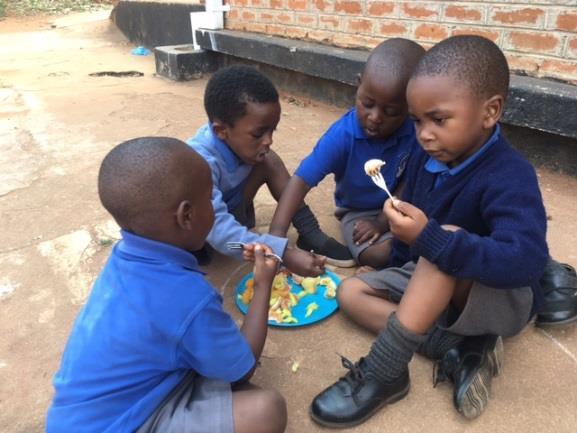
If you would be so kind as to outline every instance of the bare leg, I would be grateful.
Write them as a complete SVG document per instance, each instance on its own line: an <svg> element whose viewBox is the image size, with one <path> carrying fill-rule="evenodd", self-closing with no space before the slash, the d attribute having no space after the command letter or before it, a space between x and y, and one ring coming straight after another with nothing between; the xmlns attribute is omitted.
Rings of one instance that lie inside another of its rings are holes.
<svg viewBox="0 0 577 433"><path fill-rule="evenodd" d="M389 260L392 247L392 239L390 239L370 246L362 252L359 256L358 260L361 265L371 266L372 268L379 269L383 268L387 265Z"/></svg>
<svg viewBox="0 0 577 433"><path fill-rule="evenodd" d="M250 384L244 384L233 389L233 407L234 429L235 433L281 433L285 431L287 420L287 413L286 402L280 393L273 389L263 389Z"/></svg>
<svg viewBox="0 0 577 433"><path fill-rule="evenodd" d="M457 279L439 270L439 268L422 257L418 260L416 268L404 294L397 310L398 320L409 330L417 334L425 334L447 307L454 296L458 307L463 306L471 286L472 282Z"/></svg>
<svg viewBox="0 0 577 433"><path fill-rule="evenodd" d="M391 313L396 310L397 305L389 301L385 291L373 289L361 280L352 276L342 281L337 291L337 297L340 308L350 319L364 328L376 334L384 329Z"/></svg>
<svg viewBox="0 0 577 433"><path fill-rule="evenodd" d="M255 165L248 179L244 192L244 199L246 203L250 203L254 198L257 192L263 184L266 184L273 198L278 202L286 185L290 179L290 175L283 162L279 156L275 152L271 150L267 155L265 159L262 163Z"/></svg>

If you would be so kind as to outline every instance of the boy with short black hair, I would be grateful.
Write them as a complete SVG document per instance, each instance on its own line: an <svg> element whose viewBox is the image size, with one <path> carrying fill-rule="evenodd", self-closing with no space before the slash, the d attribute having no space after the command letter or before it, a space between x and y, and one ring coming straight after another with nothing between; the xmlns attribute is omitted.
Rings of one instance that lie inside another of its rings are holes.
<svg viewBox="0 0 577 433"><path fill-rule="evenodd" d="M263 256L272 250L263 245L250 245L255 261L254 273L255 289L249 311L240 330L222 307L222 297L204 278L191 251L201 247L213 225L214 215L211 204L211 175L206 161L183 142L171 138L147 137L127 141L113 148L105 158L99 171L98 188L101 202L121 227L122 238L114 247L108 261L94 284L90 297L76 320L63 355L61 366L54 379L55 395L48 413L46 429L48 433L113 433L200 433L283 432L286 424L286 405L280 393L246 384L254 371L266 339L269 300L272 281L277 269L276 261Z"/></svg>
<svg viewBox="0 0 577 433"><path fill-rule="evenodd" d="M351 371L343 378L319 394L312 403L311 414L314 420L324 425L336 427L351 426L365 421L383 406L404 398L409 390L408 364L416 350L438 361L436 379L450 378L454 384L453 402L457 410L467 418L479 416L487 405L492 377L499 372L502 361L502 336L511 336L520 332L537 311L543 297L538 282L548 258L546 239L546 217L535 171L501 136L498 123L508 91L509 72L505 56L493 42L478 36L455 36L440 42L423 56L408 84L407 99L422 149L411 159L402 201L387 200L383 209L395 237L392 254L392 267L371 275L371 287L380 293L381 313L372 312L375 323L382 321L380 331L367 356L355 363L343 362ZM340 288L339 301L347 304L347 291L361 280L357 278L345 281ZM397 306L391 299L401 301Z"/></svg>
<svg viewBox="0 0 577 433"><path fill-rule="evenodd" d="M309 250L326 257L329 263L340 265L350 260L350 255L346 247L321 231L317 220L309 208L301 200L292 221L299 234L299 243L305 243L310 247L306 252L287 247L287 238L267 234L258 234L250 231L255 225L255 216L253 200L259 188L265 183L275 200L279 199L290 177L282 160L271 148L273 134L280 119L281 111L278 93L271 81L257 70L247 66L231 66L218 70L210 79L205 90L204 103L209 122L200 128L194 137L188 139L188 144L204 157L211 168L213 182L212 203L215 210L216 223L207 240L210 245L223 254L234 255L227 247L227 242L241 242L246 243L261 242L269 245L276 254L282 257L287 267L301 275L319 275L324 269L323 259L310 254Z"/></svg>
<svg viewBox="0 0 577 433"><path fill-rule="evenodd" d="M414 42L400 38L393 38L383 42L372 50L359 81L354 108L334 123L318 142L310 155L303 160L285 189L271 223L270 232L280 236L286 235L290 221L307 193L329 174L334 174L336 185L334 197L336 206L335 214L340 221L343 237L356 262L375 268L381 268L388 262L392 239L387 222L382 213L382 206L387 197L386 193L377 187L365 173L363 167L368 159L384 159L383 175L390 190L399 192L407 162L411 154L418 146L414 133L413 122L407 117L407 105L405 95L406 85L416 63L424 53L424 49Z"/></svg>

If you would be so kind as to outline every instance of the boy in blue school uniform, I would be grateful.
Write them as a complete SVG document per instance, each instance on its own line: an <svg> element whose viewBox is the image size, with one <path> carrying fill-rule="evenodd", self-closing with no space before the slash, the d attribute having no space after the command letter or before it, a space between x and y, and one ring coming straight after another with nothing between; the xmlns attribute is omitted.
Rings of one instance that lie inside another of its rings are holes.
<svg viewBox="0 0 577 433"><path fill-rule="evenodd" d="M255 261L255 294L241 330L223 309L221 296L205 279L191 251L201 247L213 225L214 215L211 204L211 174L206 162L183 142L172 138L150 137L127 141L112 149L102 163L98 180L99 195L103 204L121 227L122 239L115 245L108 261L94 284L89 299L77 318L62 358L61 366L54 379L55 397L48 412L46 429L48 433L133 433L196 433L283 432L286 424L286 407L282 396L273 390L266 390L245 384L252 375L265 342L271 283L277 268L276 261L263 257L271 249L263 245L250 245Z"/></svg>
<svg viewBox="0 0 577 433"><path fill-rule="evenodd" d="M334 123L318 142L310 155L302 161L284 191L270 226L270 233L280 236L286 235L290 221L307 193L329 174L334 174L336 185L334 197L336 206L335 216L340 220L343 236L352 255L357 263L381 269L388 261L392 240L387 221L381 210L387 195L373 183L364 171L364 163L370 159L380 159L386 162L382 172L389 189L398 193L402 182L405 168L411 154L418 146L414 133L413 122L408 118L405 94L406 84L415 65L424 52L423 48L414 42L399 38L394 38L381 43L371 52L360 79L356 95L355 107Z"/></svg>
<svg viewBox="0 0 577 433"><path fill-rule="evenodd" d="M352 302L357 303L355 321L379 334L367 356L354 363L343 359L343 365L350 369L347 375L314 398L311 408L312 418L320 424L336 427L351 426L365 421L383 406L404 398L409 390L409 363L416 350L437 361L436 380L448 378L454 383L453 404L467 419L479 416L487 405L492 377L499 373L503 357L501 336L511 336L520 332L539 309L543 296L538 282L548 259L546 239L546 217L535 171L501 136L498 124L508 90L509 72L505 56L493 42L477 36L455 36L440 42L423 56L408 84L407 99L422 149L411 159L402 201L388 199L383 208L395 237L390 268L346 280L339 289L339 304L345 308ZM357 292L360 284L371 290L370 297L348 296ZM372 305L362 315L363 303Z"/></svg>
<svg viewBox="0 0 577 433"><path fill-rule="evenodd" d="M280 120L281 110L278 93L271 81L257 70L246 66L232 66L218 70L210 79L205 90L204 103L209 122L200 128L194 137L188 139L188 144L206 159L211 169L213 182L212 202L215 212L216 222L206 241L222 254L240 257L241 251L230 251L227 247L227 242L240 242L247 243L260 242L270 246L274 253L282 257L287 267L302 275L316 276L324 271L324 259L309 253L312 249L321 256L326 256L328 262L337 265L347 265L351 258L347 248L321 231L317 219L306 204L301 201L291 221L299 233L298 244L306 244L307 252L288 247L286 237L255 233L248 229L255 227L254 197L262 185L266 184L273 197L278 201L290 177L282 160L271 148L273 134Z"/></svg>

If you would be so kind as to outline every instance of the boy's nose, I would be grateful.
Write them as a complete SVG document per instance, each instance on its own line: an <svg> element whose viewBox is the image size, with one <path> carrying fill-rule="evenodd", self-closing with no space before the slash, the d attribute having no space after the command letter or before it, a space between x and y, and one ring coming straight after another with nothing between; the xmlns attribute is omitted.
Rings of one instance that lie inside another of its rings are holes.
<svg viewBox="0 0 577 433"><path fill-rule="evenodd" d="M371 110L369 113L369 119L372 123L376 124L380 124L382 121L382 117L380 112L378 111L380 110Z"/></svg>
<svg viewBox="0 0 577 433"><path fill-rule="evenodd" d="M265 146L269 147L272 145L273 139L272 141L273 134L271 133L267 134L266 133L263 137L263 141L262 142Z"/></svg>
<svg viewBox="0 0 577 433"><path fill-rule="evenodd" d="M432 140L433 136L431 132L428 128L422 127L417 129L417 135L419 139L419 141L424 142L428 142Z"/></svg>

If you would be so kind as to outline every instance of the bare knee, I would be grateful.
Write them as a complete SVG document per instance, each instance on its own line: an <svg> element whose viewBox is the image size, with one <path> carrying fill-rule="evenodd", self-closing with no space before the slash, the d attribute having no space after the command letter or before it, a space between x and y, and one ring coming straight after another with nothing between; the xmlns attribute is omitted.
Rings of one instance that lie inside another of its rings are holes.
<svg viewBox="0 0 577 433"><path fill-rule="evenodd" d="M387 240L380 243L371 246L365 249L359 256L358 260L361 265L370 266L376 269L379 269L384 267L388 264L392 247L392 240Z"/></svg>
<svg viewBox="0 0 577 433"><path fill-rule="evenodd" d="M351 309L356 307L358 305L359 301L364 294L365 290L368 286L361 280L352 276L351 278L347 278L340 283L337 292L337 300L340 308L346 313Z"/></svg>
<svg viewBox="0 0 577 433"><path fill-rule="evenodd" d="M287 408L285 399L276 389L263 389L259 394L255 402L261 421L261 425L266 428L261 431L269 433L281 433L285 431L287 420Z"/></svg>

